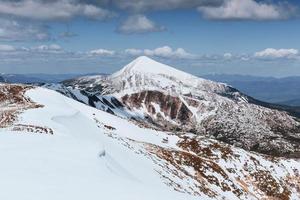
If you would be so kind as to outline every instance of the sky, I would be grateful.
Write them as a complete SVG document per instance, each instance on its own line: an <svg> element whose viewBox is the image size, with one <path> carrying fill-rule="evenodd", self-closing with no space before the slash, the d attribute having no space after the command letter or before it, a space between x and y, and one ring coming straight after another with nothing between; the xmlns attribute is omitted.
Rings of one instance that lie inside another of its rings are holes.
<svg viewBox="0 0 300 200"><path fill-rule="evenodd" d="M148 56L156 60L196 75L215 74L235 74L282 77L289 76L300 76L300 2L295 0L162 0L158 1L140 0L0 0L0 73L31 73L64 74L111 73L119 69L137 57L143 55Z"/></svg>

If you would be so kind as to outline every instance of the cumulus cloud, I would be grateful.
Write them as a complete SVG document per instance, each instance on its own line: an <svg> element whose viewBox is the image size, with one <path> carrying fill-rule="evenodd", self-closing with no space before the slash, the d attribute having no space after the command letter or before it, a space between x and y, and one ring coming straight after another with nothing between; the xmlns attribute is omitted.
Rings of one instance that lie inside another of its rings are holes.
<svg viewBox="0 0 300 200"><path fill-rule="evenodd" d="M89 57L106 56L113 56L117 53L115 51L104 49L96 49L84 52L66 51L64 48L57 44L45 44L37 46L25 47L18 47L10 45L2 44L0 44L0 54L3 53L8 54L8 53L15 56L22 55L31 55L32 57L42 55L53 55L55 56L59 54L62 55L72 55L74 59L77 55L77 58L81 57L85 57L85 58Z"/></svg>
<svg viewBox="0 0 300 200"><path fill-rule="evenodd" d="M204 17L211 19L225 20L238 19L263 20L284 19L293 15L295 11L295 7L287 4L269 3L273 1L243 0L165 0L161 1L137 0L0 0L0 41L19 41L32 40L43 41L53 39L65 39L76 36L76 33L66 31L59 35L51 37L48 26L44 26L39 23L47 23L51 21L69 20L77 17L81 17L90 19L103 20L116 16L116 13L112 10L130 13L129 17L121 23L117 30L119 33L130 34L156 32L167 30L166 28L150 20L145 14L146 13L159 10L163 11L177 9L192 9L196 8L202 13Z"/></svg>
<svg viewBox="0 0 300 200"><path fill-rule="evenodd" d="M115 51L108 50L104 49L94 49L96 50L92 50L88 52L88 55L93 56L111 56L115 55Z"/></svg>
<svg viewBox="0 0 300 200"><path fill-rule="evenodd" d="M257 58L297 58L295 57L299 56L299 51L296 49L281 49L267 48L267 49L257 52L253 55Z"/></svg>
<svg viewBox="0 0 300 200"><path fill-rule="evenodd" d="M55 44L51 44L49 45L41 45L36 47L32 47L31 50L42 52L59 52L63 51L63 48L59 45ZM22 48L25 50L26 50L26 48Z"/></svg>
<svg viewBox="0 0 300 200"><path fill-rule="evenodd" d="M63 48L56 44L52 44L48 45L44 45L29 47L20 47L9 45L0 45L0 60L2 61L15 63L13 62L19 62L21 63L26 60L34 61L39 60L43 60L45 61L50 59L55 60L59 60L59 58L62 58L67 59L67 58L72 56L73 55L68 52L64 51Z"/></svg>
<svg viewBox="0 0 300 200"><path fill-rule="evenodd" d="M69 0L55 0L51 1L35 0L29 0L9 1L3 0L5 1L0 1L0 15L8 15L23 18L27 18L37 20L55 20L68 19L79 16L84 17L96 19L104 19L110 17L114 15L111 11L105 9L97 6L93 4L85 3L81 1Z"/></svg>
<svg viewBox="0 0 300 200"><path fill-rule="evenodd" d="M226 53L222 56L226 59L227 59L227 60L232 58L234 56L230 53Z"/></svg>
<svg viewBox="0 0 300 200"><path fill-rule="evenodd" d="M202 13L204 17L209 19L224 20L270 20L283 19L287 18L292 14L294 10L292 6L280 4L282 5L278 5L272 4L270 3L258 2L254 0L229 0L225 1L223 5L218 7L202 6L198 7L198 11Z"/></svg>
<svg viewBox="0 0 300 200"><path fill-rule="evenodd" d="M10 45L0 44L0 52L8 52L15 51L15 47L14 47Z"/></svg>
<svg viewBox="0 0 300 200"><path fill-rule="evenodd" d="M156 10L166 10L179 9L194 8L200 6L218 6L222 4L223 0L111 0L112 3L121 9L126 10L130 10L134 12L144 12Z"/></svg>
<svg viewBox="0 0 300 200"><path fill-rule="evenodd" d="M117 30L118 32L126 34L141 33L156 32L165 30L164 29L164 27L158 25L143 15L133 15L131 16L130 16L119 26Z"/></svg>
<svg viewBox="0 0 300 200"><path fill-rule="evenodd" d="M46 26L31 24L24 22L20 22L15 20L1 19L0 20L0 40L3 41L16 41L33 40L42 41L49 40L51 36L50 35Z"/></svg>
<svg viewBox="0 0 300 200"><path fill-rule="evenodd" d="M159 47L155 49L143 49L145 50L137 49L127 49L126 48L125 53L132 56L144 55L149 56L155 56L165 58L171 58L188 59L195 58L195 55L192 54L187 52L187 51L182 48L172 49L171 47L167 46L162 46L164 47Z"/></svg>
<svg viewBox="0 0 300 200"><path fill-rule="evenodd" d="M128 60L138 56L144 55L163 59L167 60L171 62L190 64L195 63L200 63L204 65L228 63L251 63L268 61L268 59L294 59L296 62L300 57L300 52L296 49L273 49L269 48L262 51L251 54L234 54L230 53L220 54L192 54L182 48L176 48L174 49L168 46L164 46L152 49L136 49L134 48L117 51L100 48L82 52L70 51L65 50L64 48L57 44L47 44L30 47L20 47L4 44L0 44L0 60L6 59L7 60L17 60L21 62L23 60L36 60L43 61L47 60L58 61L63 61L78 60L86 62L90 60L101 59L109 59L118 61L121 60Z"/></svg>

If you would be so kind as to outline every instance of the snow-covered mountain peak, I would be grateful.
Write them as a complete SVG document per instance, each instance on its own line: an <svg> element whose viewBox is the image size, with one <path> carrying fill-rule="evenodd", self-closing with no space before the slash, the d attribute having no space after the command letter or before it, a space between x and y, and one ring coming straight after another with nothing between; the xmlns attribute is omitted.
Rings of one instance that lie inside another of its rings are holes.
<svg viewBox="0 0 300 200"><path fill-rule="evenodd" d="M228 88L226 84L219 83L204 79L198 77L174 68L165 64L163 64L145 56L140 56L128 64L120 70L108 76L95 76L83 77L65 81L63 84L70 87L87 91L91 94L116 95L119 97L128 94L138 93L142 91L159 91L177 96L180 94L187 94L192 93L196 95L200 93L202 96L206 92L214 93L218 94L226 92Z"/></svg>
<svg viewBox="0 0 300 200"><path fill-rule="evenodd" d="M173 93L175 92L179 94L186 93L190 93L191 90L215 92L220 93L224 91L227 85L200 78L167 65L163 64L145 56L141 56L131 62L120 70L106 78L112 83L114 89L115 89L113 93L122 91L128 93L130 93L145 90L161 90Z"/></svg>
<svg viewBox="0 0 300 200"><path fill-rule="evenodd" d="M115 77L126 74L140 73L149 74L157 74L171 76L178 78L176 79L193 78L197 78L197 77L169 66L156 61L146 56L140 56L128 64L123 68L119 71L113 74L112 77Z"/></svg>

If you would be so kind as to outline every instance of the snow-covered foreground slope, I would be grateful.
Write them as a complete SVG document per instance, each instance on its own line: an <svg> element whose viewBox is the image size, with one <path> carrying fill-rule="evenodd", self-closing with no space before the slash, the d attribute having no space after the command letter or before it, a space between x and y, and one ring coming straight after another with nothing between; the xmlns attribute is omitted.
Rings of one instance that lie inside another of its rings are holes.
<svg viewBox="0 0 300 200"><path fill-rule="evenodd" d="M143 141L149 133L145 131L144 137L138 134L138 128L126 122L106 113L94 109L67 98L53 91L39 88L31 90L26 93L34 102L38 102L43 108L28 110L21 114L15 124L20 124L50 128L54 134L36 133L34 131L2 129L0 136L0 155L1 161L0 174L0 199L26 199L30 200L37 199L139 199L156 199L160 197L164 199L183 199L192 198L181 194L174 193L160 180L159 176L153 169L153 162L143 156L139 156L132 150L107 136L112 132L119 132L121 136L131 136ZM150 131L149 139L158 142L160 138ZM117 131L112 131L103 127L107 124L117 127Z"/></svg>
<svg viewBox="0 0 300 200"><path fill-rule="evenodd" d="M292 159L278 159L248 152L217 141L186 133L176 133L158 131L141 127L129 121L80 103L51 90L17 85L0 85L0 95L1 99L0 112L1 116L13 116L9 122L1 120L0 139L0 156L1 160L0 171L0 199L12 200L21 199L27 200L94 199L110 199L114 200L125 199L131 200L150 199L180 199L184 200L195 199L289 199L300 199L300 161ZM16 91L10 98L6 98L6 94Z"/></svg>
<svg viewBox="0 0 300 200"><path fill-rule="evenodd" d="M157 62L149 58L142 56L133 61L117 72L109 76L100 76L84 77L66 81L62 84L44 86L58 91L66 95L86 104L116 115L126 119L134 120L141 125L165 131L190 132L199 135L211 137L216 139L245 149L270 155L300 158L300 124L298 119L286 112L268 108L273 106L266 103L260 102L248 96L225 84L215 82L196 77L166 65Z"/></svg>

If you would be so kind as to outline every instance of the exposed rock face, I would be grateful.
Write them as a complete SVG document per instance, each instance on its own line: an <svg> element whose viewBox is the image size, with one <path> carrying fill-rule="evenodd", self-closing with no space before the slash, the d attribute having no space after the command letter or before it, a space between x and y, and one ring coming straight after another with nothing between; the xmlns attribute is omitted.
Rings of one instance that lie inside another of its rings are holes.
<svg viewBox="0 0 300 200"><path fill-rule="evenodd" d="M148 112L150 117L154 120L156 119L160 123L166 124L164 116L168 117L169 119L174 121L184 126L190 123L192 120L193 113L189 110L187 106L181 101L179 97L175 97L156 91L142 91L144 92L126 95L121 98L123 103L130 108L141 109L139 108L145 107L147 112Z"/></svg>
<svg viewBox="0 0 300 200"><path fill-rule="evenodd" d="M133 119L141 124L163 130L174 131L191 132L200 135L205 135L216 139L245 149L270 155L292 157L300 157L300 125L299 120L286 112L272 109L272 105L258 101L241 93L237 90L227 85L199 78L154 61L148 58L142 57L134 61L118 72L110 76L86 77L68 81L59 86L57 90L80 101L124 118Z"/></svg>

